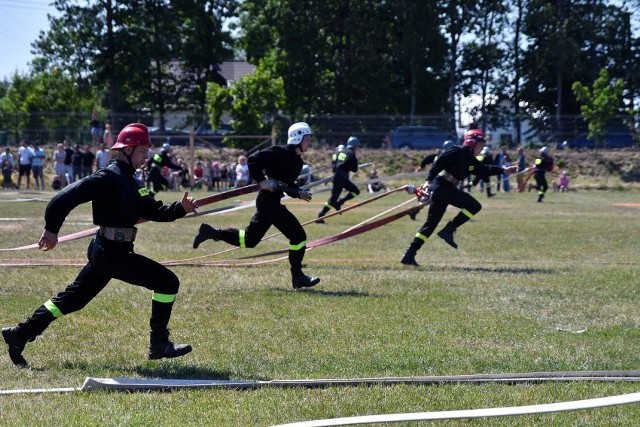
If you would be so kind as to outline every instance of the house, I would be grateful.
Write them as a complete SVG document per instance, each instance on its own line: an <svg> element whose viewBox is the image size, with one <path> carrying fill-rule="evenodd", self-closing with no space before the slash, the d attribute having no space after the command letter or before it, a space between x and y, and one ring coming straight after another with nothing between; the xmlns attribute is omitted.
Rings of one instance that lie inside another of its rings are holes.
<svg viewBox="0 0 640 427"><path fill-rule="evenodd" d="M469 128L484 128L487 136L488 144L494 147L498 147L502 145L515 146L517 138L514 120L515 106L512 100L503 97L498 103L490 106L491 113L487 114L485 119L480 115L474 119ZM533 128L531 119L524 115L520 123L521 133L520 142L523 143L530 139L535 132Z"/></svg>
<svg viewBox="0 0 640 427"><path fill-rule="evenodd" d="M217 65L214 80L217 84L229 86L233 82L250 73L255 69L255 66L243 60L230 60ZM187 122L188 118L193 115L191 111L174 111L165 113L165 125L167 129L180 128ZM230 118L223 114L222 120L225 124L229 122ZM172 72L177 73L175 63ZM153 126L158 126L156 122ZM154 122L158 120L154 118Z"/></svg>

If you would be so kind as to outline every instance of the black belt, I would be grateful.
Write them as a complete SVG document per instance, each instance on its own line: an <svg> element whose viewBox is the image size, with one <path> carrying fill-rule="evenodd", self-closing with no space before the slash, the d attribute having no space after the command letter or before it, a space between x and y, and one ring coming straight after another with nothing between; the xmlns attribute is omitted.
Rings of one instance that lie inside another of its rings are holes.
<svg viewBox="0 0 640 427"><path fill-rule="evenodd" d="M129 228L114 227L110 227L100 226L97 235L107 240L119 242L134 242L137 232L137 228L133 227Z"/></svg>

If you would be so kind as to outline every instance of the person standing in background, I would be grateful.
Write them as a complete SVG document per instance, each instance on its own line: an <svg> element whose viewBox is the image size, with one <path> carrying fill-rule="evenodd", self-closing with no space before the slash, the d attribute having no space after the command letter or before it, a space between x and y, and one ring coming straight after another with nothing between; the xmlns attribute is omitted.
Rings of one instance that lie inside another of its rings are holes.
<svg viewBox="0 0 640 427"><path fill-rule="evenodd" d="M247 160L246 156L242 155L238 157L238 163L235 168L236 179L235 184L236 187L242 187L248 185L250 181L249 168L247 164Z"/></svg>
<svg viewBox="0 0 640 427"><path fill-rule="evenodd" d="M66 137L63 141L63 147L66 155L64 160L65 170L64 176L63 185L64 186L71 184L74 180L73 179L73 165L72 167L74 151L70 146L70 142Z"/></svg>
<svg viewBox="0 0 640 427"><path fill-rule="evenodd" d="M82 173L83 177L90 176L93 172L93 167L95 156L91 150L91 146L86 144L83 156Z"/></svg>
<svg viewBox="0 0 640 427"><path fill-rule="evenodd" d="M45 190L44 182L43 169L44 160L46 156L45 152L40 146L38 142L35 141L33 151L34 155L31 166L34 179L35 185L36 190Z"/></svg>
<svg viewBox="0 0 640 427"><path fill-rule="evenodd" d="M113 136L110 123L106 122L105 125L102 141L107 149L108 150L110 150L113 144Z"/></svg>
<svg viewBox="0 0 640 427"><path fill-rule="evenodd" d="M18 158L19 156L18 165L19 169L18 182L18 187L20 187L21 183L22 176L26 176L26 188L30 189L31 166L34 155L33 149L29 145L28 141L23 138L22 145L19 149Z"/></svg>
<svg viewBox="0 0 640 427"><path fill-rule="evenodd" d="M90 131L92 138L93 145L97 147L101 141L102 131L101 133L100 122L98 119L98 113L93 110L90 123Z"/></svg>
<svg viewBox="0 0 640 427"><path fill-rule="evenodd" d="M82 172L83 157L84 157L82 150L80 145L76 144L72 157L72 182L75 182L83 177Z"/></svg>
<svg viewBox="0 0 640 427"><path fill-rule="evenodd" d="M517 151L518 155L516 162L517 168L517 178L518 192L524 192L525 188L525 176L524 171L527 169L525 152L523 147L519 147Z"/></svg>
<svg viewBox="0 0 640 427"><path fill-rule="evenodd" d="M95 158L96 156L96 168L97 170L106 168L110 162L111 156L110 152L105 143L101 143L99 149L96 153Z"/></svg>
<svg viewBox="0 0 640 427"><path fill-rule="evenodd" d="M14 158L10 151L10 147L6 147L4 152L0 154L0 164L2 168L3 180L3 190L9 189L13 187L12 175L14 164Z"/></svg>

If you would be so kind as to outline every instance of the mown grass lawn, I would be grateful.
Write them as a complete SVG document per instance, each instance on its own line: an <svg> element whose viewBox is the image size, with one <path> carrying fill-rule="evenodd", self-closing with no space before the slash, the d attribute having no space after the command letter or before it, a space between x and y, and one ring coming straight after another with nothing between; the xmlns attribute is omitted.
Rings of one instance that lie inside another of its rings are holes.
<svg viewBox="0 0 640 427"><path fill-rule="evenodd" d="M549 193L544 203L536 203L534 193L502 194L490 200L474 191L484 209L455 235L460 249L455 251L434 235L418 254L419 269L402 266L398 261L427 214L423 210L415 222L406 217L379 229L307 252L306 272L323 278L317 288L292 292L287 262L248 267L185 266L171 267L181 279L181 289L170 326L175 341L192 343L195 351L179 360L147 361L150 292L115 280L86 309L58 320L24 352L34 369L13 368L3 343L0 355L0 389L79 387L86 376L109 377L253 380L388 377L553 371L639 370L640 345L639 237L640 191ZM387 413L435 411L549 403L637 392L638 383L593 381L511 385L503 384L420 386L335 387L315 389L195 390L166 393L129 393L101 392L0 396L0 425L182 425L261 426L313 419ZM161 261L186 259L229 249L221 242L207 242L195 251L190 247L201 220L220 226L245 227L254 210L250 208L207 217L187 218L168 224L140 224L136 251ZM80 268L57 265L49 267L0 268L0 325L14 325L73 280ZM445 425L543 426L639 425L640 406L624 406L557 414L449 422ZM6 192L0 195L0 247L7 248L36 242L42 230L45 202L16 200L35 196ZM406 193L399 193L327 220L328 224L306 226L309 241L339 232L408 199ZM84 261L88 238L60 245L52 251L0 252L0 262L22 259ZM235 258L285 248L289 242L280 236L264 242L254 249L228 252L204 261ZM60 235L92 228L90 206L82 206L71 214ZM311 203L287 202L302 221L314 218L329 194L319 192ZM160 193L165 202L179 199L180 193ZM450 208L442 224L458 211ZM371 197L363 192L353 203ZM238 200L253 201L251 194Z"/></svg>

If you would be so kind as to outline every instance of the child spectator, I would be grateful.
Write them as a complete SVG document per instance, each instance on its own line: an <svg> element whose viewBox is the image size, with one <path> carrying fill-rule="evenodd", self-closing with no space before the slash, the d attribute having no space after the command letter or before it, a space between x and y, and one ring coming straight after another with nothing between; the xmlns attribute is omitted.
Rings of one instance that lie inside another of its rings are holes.
<svg viewBox="0 0 640 427"><path fill-rule="evenodd" d="M208 191L220 191L221 171L220 162L216 160L211 163L210 168L210 181Z"/></svg>
<svg viewBox="0 0 640 427"><path fill-rule="evenodd" d="M556 191L558 191L565 192L569 190L568 188L570 179L568 175L567 171L563 171L559 178L558 179L556 186Z"/></svg>

